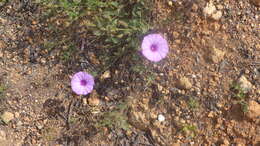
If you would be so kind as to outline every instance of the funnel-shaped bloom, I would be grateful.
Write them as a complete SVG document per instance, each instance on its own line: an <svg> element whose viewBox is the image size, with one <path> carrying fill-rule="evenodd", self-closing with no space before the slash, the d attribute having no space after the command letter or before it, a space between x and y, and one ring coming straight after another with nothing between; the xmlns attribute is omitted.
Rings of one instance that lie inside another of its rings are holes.
<svg viewBox="0 0 260 146"><path fill-rule="evenodd" d="M85 72L79 72L75 74L74 74L71 80L71 85L72 89L76 94L81 95L86 95L90 93L93 89L94 83L95 85L94 81L94 77L91 75Z"/></svg>
<svg viewBox="0 0 260 146"><path fill-rule="evenodd" d="M150 34L146 36L143 39L141 47L142 49L142 54L149 60L155 62L157 62L161 60L166 57L168 52L169 52L169 47L167 41L159 34Z"/></svg>

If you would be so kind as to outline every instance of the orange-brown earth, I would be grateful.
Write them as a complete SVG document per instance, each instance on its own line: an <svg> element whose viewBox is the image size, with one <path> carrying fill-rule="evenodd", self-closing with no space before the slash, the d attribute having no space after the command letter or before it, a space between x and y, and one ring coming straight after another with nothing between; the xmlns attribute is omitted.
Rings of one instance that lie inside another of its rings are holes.
<svg viewBox="0 0 260 146"><path fill-rule="evenodd" d="M66 47L50 51L45 49L40 45L45 41L56 36L48 36L48 31L45 24L39 18L40 13L36 10L32 12L28 10L18 11L18 0L1 9L0 20L0 86L6 88L0 94L0 109L2 122L0 126L0 144L5 145L141 145L254 145L260 145L260 122L259 118L260 108L260 79L259 8L257 0L234 1L230 0L219 1L193 0L164 1L156 0L153 16L155 29L166 37L170 45L170 52L167 58L158 63L154 64L141 57L136 61L129 61L132 56L128 55L121 59L96 79L95 91L86 97L75 97L70 88L70 76L77 71L82 70L92 71L102 63L94 49L78 50L76 56L72 56L72 61L65 63L59 60L62 52ZM105 113L113 113L108 122L117 123L111 127L100 126ZM128 105L127 109L120 110L119 104ZM159 115L163 115L166 119L162 121L157 120ZM136 66L141 66L142 70L133 71ZM114 109L119 108L119 112Z"/></svg>

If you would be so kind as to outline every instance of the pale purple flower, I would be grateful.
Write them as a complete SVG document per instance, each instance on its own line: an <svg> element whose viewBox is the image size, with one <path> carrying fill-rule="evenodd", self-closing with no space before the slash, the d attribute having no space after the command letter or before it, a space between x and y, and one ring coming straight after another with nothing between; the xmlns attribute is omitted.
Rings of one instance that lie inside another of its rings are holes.
<svg viewBox="0 0 260 146"><path fill-rule="evenodd" d="M167 41L161 36L163 35L157 34L148 34L150 35L146 35L143 39L141 47L142 49L142 54L149 60L155 62L157 62L161 60L166 57L168 52L169 52L169 47Z"/></svg>
<svg viewBox="0 0 260 146"><path fill-rule="evenodd" d="M93 89L94 83L95 85L94 81L94 77L91 75L85 72L79 72L75 74L74 74L71 80L71 85L72 89L76 94L81 95L86 95L90 93Z"/></svg>

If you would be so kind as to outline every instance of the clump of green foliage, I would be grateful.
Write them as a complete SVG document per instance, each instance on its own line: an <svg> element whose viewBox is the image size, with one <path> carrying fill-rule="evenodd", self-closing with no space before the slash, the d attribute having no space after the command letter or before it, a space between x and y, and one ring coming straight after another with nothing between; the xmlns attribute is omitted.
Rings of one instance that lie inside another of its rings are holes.
<svg viewBox="0 0 260 146"><path fill-rule="evenodd" d="M232 93L232 97L238 100L238 104L241 106L241 110L245 113L248 112L248 105L246 101L247 94L246 92L238 83L234 82L233 84L232 82L231 89L230 87Z"/></svg>
<svg viewBox="0 0 260 146"><path fill-rule="evenodd" d="M247 102L243 101L240 101L239 103L243 112L246 113L248 112L248 106Z"/></svg>
<svg viewBox="0 0 260 146"><path fill-rule="evenodd" d="M4 98L4 93L6 89L6 86L0 83L0 99L3 98Z"/></svg>
<svg viewBox="0 0 260 146"><path fill-rule="evenodd" d="M117 128L121 128L125 130L129 130L130 128L130 124L128 122L128 118L126 114L126 109L127 111L128 107L127 103L122 103L118 105L114 110L104 113L103 117L100 121L96 123L96 127L100 127Z"/></svg>
<svg viewBox="0 0 260 146"><path fill-rule="evenodd" d="M192 137L195 137L196 135L197 127L194 125L188 124L184 124L186 125L183 125L181 130L183 133Z"/></svg>
<svg viewBox="0 0 260 146"><path fill-rule="evenodd" d="M148 0L98 0L64 0L56 1L48 0L44 0L39 3L46 7L49 15L58 15L65 16L70 23L77 21L84 21L84 23L92 35L96 37L105 48L118 48L114 55L119 55L127 49L132 48L137 48L138 43L138 37L147 32L149 28L148 21L148 16L150 13L151 2Z"/></svg>
<svg viewBox="0 0 260 146"><path fill-rule="evenodd" d="M197 100L193 98L189 98L188 102L188 106L192 109L195 109L199 107L199 104Z"/></svg>
<svg viewBox="0 0 260 146"><path fill-rule="evenodd" d="M237 99L241 100L245 99L246 95L246 93L243 88L242 89L238 83L233 83L231 86L231 90L233 93L233 97Z"/></svg>

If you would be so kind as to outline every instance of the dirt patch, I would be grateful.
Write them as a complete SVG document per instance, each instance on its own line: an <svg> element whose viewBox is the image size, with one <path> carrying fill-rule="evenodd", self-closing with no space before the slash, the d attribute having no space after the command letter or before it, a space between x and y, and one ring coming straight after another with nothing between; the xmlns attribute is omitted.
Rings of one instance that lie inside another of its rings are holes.
<svg viewBox="0 0 260 146"><path fill-rule="evenodd" d="M91 44L91 37L82 36L71 40L77 48L75 52L70 46L64 46L60 49L53 47L49 40L55 41L72 33L80 34L80 30L70 29L61 33L55 33L47 27L45 21L41 20L41 9L37 9L37 5L15 1L0 9L5 10L0 16L0 113L9 112L14 116L10 121L1 123L0 130L1 137L0 142L12 145L53 145L57 144L68 145L198 145L259 145L260 132L259 120L260 84L260 75L259 12L259 7L248 0L238 2L233 0L208 2L203 0L187 1L155 1L155 7L153 17L156 29L166 37L170 45L170 52L166 58L155 65L139 55L127 54L115 61L97 75L95 88L92 95L78 97L73 94L70 88L70 78L73 73L83 70L95 73L99 68L104 66L97 45ZM250 90L244 90L244 86L239 82L243 77L243 82L250 86ZM46 49L46 39L50 48L56 48L50 50ZM158 116L163 116L165 120L158 120ZM83 45L89 49L81 49ZM49 20L48 24L56 21Z"/></svg>

